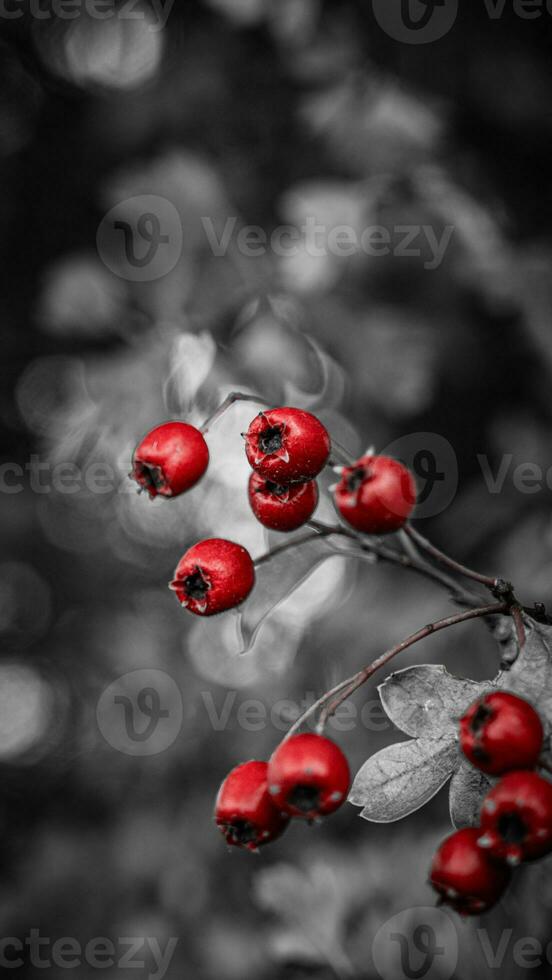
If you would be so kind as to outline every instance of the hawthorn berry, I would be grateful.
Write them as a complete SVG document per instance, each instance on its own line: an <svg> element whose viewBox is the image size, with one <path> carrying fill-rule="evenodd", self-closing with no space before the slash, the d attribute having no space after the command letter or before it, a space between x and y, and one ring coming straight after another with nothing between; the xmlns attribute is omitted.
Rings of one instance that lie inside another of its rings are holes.
<svg viewBox="0 0 552 980"><path fill-rule="evenodd" d="M209 451L202 433L192 425L179 421L165 423L154 428L141 441L133 453L131 478L137 482L140 488L146 490L152 500L155 496L174 497L188 490L196 484L206 471L209 461Z"/></svg>
<svg viewBox="0 0 552 980"><path fill-rule="evenodd" d="M315 480L285 485L280 485L266 479L254 471L250 477L248 487L249 502L256 518L266 527L275 531L290 532L300 527L310 519L318 503L318 488Z"/></svg>
<svg viewBox="0 0 552 980"><path fill-rule="evenodd" d="M523 860L529 860L541 857L552 851L552 783L532 771L521 770L506 774L487 795L482 806L480 823L481 827L478 842L479 846L493 858L505 861L514 867Z"/></svg>
<svg viewBox="0 0 552 980"><path fill-rule="evenodd" d="M358 531L369 534L383 534L397 531L403 526L410 515L416 502L416 488L413 476L403 464L389 457L368 455L362 457L350 466L343 468L341 479L334 491L335 505L343 518Z"/></svg>
<svg viewBox="0 0 552 980"><path fill-rule="evenodd" d="M472 764L482 771L492 775L498 775L514 769L535 768L540 754L544 735L542 723L537 713L529 702L511 693L498 691L483 696L471 705L460 721L460 742L463 752Z"/></svg>
<svg viewBox="0 0 552 980"><path fill-rule="evenodd" d="M224 539L214 538L201 541L190 548L180 560L174 574L174 578L169 587L175 592L181 604L197 615L210 616L237 606L246 599L253 587L255 580L254 564L248 552L243 546Z"/></svg>
<svg viewBox="0 0 552 980"><path fill-rule="evenodd" d="M327 430L315 416L303 410L287 407L281 407L259 413L251 423L245 436L246 455L252 468L262 476L278 484L288 484L292 482L310 480L316 477L328 462L331 448L331 441Z"/></svg>
<svg viewBox="0 0 552 980"><path fill-rule="evenodd" d="M500 898L509 882L511 874L508 868L504 865L492 862L478 845L479 830L475 828L466 828L453 833L441 844L434 857L430 873L430 883L440 896L442 904L449 905L464 916L477 915L491 908Z"/></svg>
<svg viewBox="0 0 552 980"><path fill-rule="evenodd" d="M303 733L292 737L280 744L273 754L268 765L268 776L269 792L275 804L283 811L291 816L312 819L332 813L344 802L350 786L350 773L347 760L340 748L330 740L314 733Z"/></svg>
<svg viewBox="0 0 552 980"><path fill-rule="evenodd" d="M286 828L289 819L273 805L267 786L267 762L254 760L242 764L233 769L222 783L217 796L215 807L215 820L228 844L252 850L277 838Z"/></svg>

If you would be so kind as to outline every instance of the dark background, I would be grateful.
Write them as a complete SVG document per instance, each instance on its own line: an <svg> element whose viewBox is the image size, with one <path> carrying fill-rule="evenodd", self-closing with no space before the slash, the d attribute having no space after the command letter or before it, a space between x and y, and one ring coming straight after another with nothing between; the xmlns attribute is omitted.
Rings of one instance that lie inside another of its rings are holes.
<svg viewBox="0 0 552 980"><path fill-rule="evenodd" d="M236 658L226 625L216 624L207 633L180 610L165 585L184 548L203 535L225 534L261 554L266 542L247 509L241 439L252 409L239 406L212 439L210 477L184 499L165 505L136 497L125 482L133 446L146 429L169 416L202 418L229 389L243 386L277 404L295 392L353 452L422 432L439 434L452 446L459 467L451 502L420 527L458 558L513 579L526 601L551 601L552 529L550 509L552 339L550 286L551 16L524 21L508 5L500 19L490 19L483 3L463 5L447 37L428 45L401 44L384 35L367 3L305 0L180 0L152 47L144 20L40 19L25 7L21 19L0 18L0 199L2 366L0 393L3 462L26 466L34 453L47 465L39 491L26 470L19 492L2 492L0 583L1 936L75 937L83 947L95 937L179 938L167 977L201 978L375 976L371 947L377 929L398 910L434 903L424 878L432 850L449 827L446 792L402 824L383 827L364 823L349 805L319 828L296 827L260 857L227 852L212 823L213 796L226 771L244 758L267 757L280 735L271 720L255 731L240 721L239 706L252 697L265 705L320 692L450 606L434 586L391 570L331 559L295 592L300 575L291 558L275 616L262 627L252 657ZM427 255L282 260L270 252L261 259L210 253L200 218L273 228L283 222L299 225L308 213L329 225L350 219L359 225L455 227L440 268L426 268ZM166 671L180 688L184 706L182 729L166 752L135 758L109 745L96 723L97 699L113 680L139 667ZM178 209L185 237L176 268L153 282L133 282L109 270L95 244L98 227L109 208L143 193L166 197ZM543 865L524 871L505 904L485 922L494 938L505 926L547 943L552 891ZM400 663L441 662L471 677L493 677L499 655L482 625L474 624L430 640ZM117 477L113 491L65 493L48 482L53 465L108 463ZM358 724L336 736L356 769L373 751L401 736L379 722L379 732ZM471 924L463 924L459 975L492 975ZM512 479L517 465L540 466L543 479L528 493ZM500 969L501 980L546 974L514 962L510 948ZM227 691L237 692L224 730L214 730L208 707L221 708ZM507 473L499 493L489 491L480 458L496 473L504 459ZM197 393L196 379L214 338L216 358ZM72 972L86 978L98 972L85 962ZM28 957L14 975L35 975ZM149 976L152 963L128 976ZM375 684L357 703L375 698ZM116 964L102 975L121 977Z"/></svg>

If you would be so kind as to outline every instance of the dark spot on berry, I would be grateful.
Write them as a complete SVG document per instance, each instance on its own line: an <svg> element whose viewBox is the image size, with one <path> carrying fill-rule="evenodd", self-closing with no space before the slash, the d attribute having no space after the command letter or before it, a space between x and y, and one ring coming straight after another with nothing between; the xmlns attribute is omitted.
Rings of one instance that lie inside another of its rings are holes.
<svg viewBox="0 0 552 980"><path fill-rule="evenodd" d="M483 702L478 707L470 721L469 725L471 732L475 735L479 735L493 716L493 712L491 708Z"/></svg>
<svg viewBox="0 0 552 980"><path fill-rule="evenodd" d="M475 745L472 749L473 758L481 763L490 763L490 758L487 752L479 745Z"/></svg>
<svg viewBox="0 0 552 980"><path fill-rule="evenodd" d="M226 835L239 844L245 846L258 840L258 832L256 827L250 822L243 820L237 820L232 823L225 824L223 829Z"/></svg>
<svg viewBox="0 0 552 980"><path fill-rule="evenodd" d="M497 825L498 832L506 844L519 844L523 842L527 836L528 828L517 812L509 812L501 815L498 820Z"/></svg>
<svg viewBox="0 0 552 980"><path fill-rule="evenodd" d="M271 494L275 496L284 496L288 491L288 487L267 480L265 484L265 488L266 492Z"/></svg>
<svg viewBox="0 0 552 980"><path fill-rule="evenodd" d="M149 491L153 490L158 491L162 490L165 485L164 473L160 467L150 466L137 461L134 465L133 475L137 482L145 489Z"/></svg>
<svg viewBox="0 0 552 980"><path fill-rule="evenodd" d="M287 803L303 813L309 813L318 809L320 801L320 794L318 789L314 786L300 785L296 785L287 796Z"/></svg>
<svg viewBox="0 0 552 980"><path fill-rule="evenodd" d="M259 446L262 452L268 455L276 452L280 450L282 446L283 436L283 428L280 424L276 426L271 426L262 431L259 436Z"/></svg>
<svg viewBox="0 0 552 980"><path fill-rule="evenodd" d="M183 581L183 589L188 597L195 600L203 600L210 586L204 577L200 568L196 566L196 571L192 574L186 577Z"/></svg>
<svg viewBox="0 0 552 980"><path fill-rule="evenodd" d="M362 466L358 466L353 468L350 473L347 474L346 479L346 485L349 492L355 492L359 489L366 479L369 479L371 475L370 471L366 468Z"/></svg>

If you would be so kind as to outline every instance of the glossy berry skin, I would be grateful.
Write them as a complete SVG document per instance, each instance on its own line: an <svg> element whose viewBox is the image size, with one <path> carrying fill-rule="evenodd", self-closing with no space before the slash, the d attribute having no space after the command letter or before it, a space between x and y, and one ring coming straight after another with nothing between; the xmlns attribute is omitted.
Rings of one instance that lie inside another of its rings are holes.
<svg viewBox="0 0 552 980"><path fill-rule="evenodd" d="M176 421L165 423L151 430L139 443L133 454L131 478L136 481L141 489L146 490L152 500L155 496L175 497L190 489L200 480L207 468L209 461L209 451L203 435L197 428L184 422Z"/></svg>
<svg viewBox="0 0 552 980"><path fill-rule="evenodd" d="M275 808L268 793L267 784L267 763L262 761L249 761L238 766L232 770L223 782L219 790L215 806L215 820L229 845L254 850L278 837L286 829L288 818Z"/></svg>
<svg viewBox="0 0 552 980"><path fill-rule="evenodd" d="M266 479L278 484L286 484L314 479L321 471L329 460L331 444L328 432L319 420L308 412L296 408L282 407L259 413L251 423L245 436L246 455L252 468Z"/></svg>
<svg viewBox="0 0 552 980"><path fill-rule="evenodd" d="M372 456L368 455L361 458L352 465L343 469L341 479L335 490L335 504L338 511L348 524L363 533L380 535L397 531L403 526L410 515L416 503L416 488L414 479L409 470L396 460L383 456Z"/></svg>
<svg viewBox="0 0 552 980"><path fill-rule="evenodd" d="M224 539L214 538L201 541L189 549L180 560L170 586L183 606L196 615L210 616L235 607L246 599L253 587L255 580L254 564L247 550L239 544Z"/></svg>
<svg viewBox="0 0 552 980"><path fill-rule="evenodd" d="M482 806L480 823L479 846L494 859L502 860L513 866L524 860L539 858L552 851L552 783L531 771L521 770L506 774L487 795Z"/></svg>
<svg viewBox="0 0 552 980"><path fill-rule="evenodd" d="M267 480L254 471L250 477L248 487L249 502L256 518L266 527L274 531L290 532L300 527L310 519L318 503L318 488L315 480L287 485L279 485Z"/></svg>
<svg viewBox="0 0 552 980"><path fill-rule="evenodd" d="M478 845L480 831L475 828L467 828L458 831L446 838L435 854L430 871L430 883L440 896L442 904L449 905L464 916L477 915L489 909L499 900L510 880L510 871L505 865L492 862Z"/></svg>
<svg viewBox="0 0 552 980"><path fill-rule="evenodd" d="M339 747L329 739L313 733L305 733L293 736L279 745L269 761L268 774L269 793L275 804L284 812L291 816L312 819L329 814L339 808L346 798L350 784L350 773L347 760Z"/></svg>
<svg viewBox="0 0 552 980"><path fill-rule="evenodd" d="M514 769L535 768L541 751L544 733L540 718L529 702L511 693L498 691L484 696L471 705L460 721L460 744L465 755L479 770L492 775L499 775Z"/></svg>

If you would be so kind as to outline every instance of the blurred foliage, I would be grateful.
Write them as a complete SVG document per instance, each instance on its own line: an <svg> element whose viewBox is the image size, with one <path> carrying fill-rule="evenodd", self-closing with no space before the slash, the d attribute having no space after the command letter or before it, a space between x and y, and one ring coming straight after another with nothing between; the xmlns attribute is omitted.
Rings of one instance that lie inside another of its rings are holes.
<svg viewBox="0 0 552 980"><path fill-rule="evenodd" d="M353 453L416 432L438 432L452 444L459 463L459 486L452 506L424 526L457 557L512 578L530 600L552 601L552 525L549 485L523 494L511 477L518 464L552 465L549 167L550 20L488 19L480 5L465 5L452 32L429 50L390 41L361 0L200 0L173 5L163 30L153 31L160 5L142 5L142 20L5 18L0 25L0 223L3 246L1 411L4 461L25 467L34 455L46 468L37 484L26 469L21 492L2 494L0 586L0 763L3 775L0 934L26 937L31 927L50 937L138 936L180 937L167 976L199 978L373 976L372 940L385 919L404 908L432 903L424 876L433 844L447 828L446 792L402 825L371 828L349 807L315 830L295 826L261 858L226 853L211 821L214 793L225 771L242 759L267 756L280 735L269 708L280 699L312 698L443 609L447 600L434 587L387 569L332 556L305 583L298 564L276 576L278 608L263 622L249 656L237 657L235 618L191 622L165 588L181 552L199 536L225 533L261 555L268 538L248 511L241 433L251 419L251 406L236 405L208 435L213 462L205 483L169 505L137 496L127 477L132 446L154 422L183 414L197 422L235 387L311 408ZM283 221L299 228L309 215L322 224L353 227L416 225L455 229L442 264L429 270L427 249L415 257L314 255L245 257L232 242L224 257L212 254L201 218L208 217L218 236L232 215L239 229L257 223L269 233ZM148 666L171 674L184 696L180 736L166 752L141 759L118 753L101 738L94 713L100 693L121 673ZM177 210L184 232L181 254L169 274L150 282L131 282L107 268L96 248L96 232L106 210L143 194L165 196ZM401 665L429 660L479 679L495 674L498 653L480 625L469 625L405 654ZM543 906L546 875L532 868L488 924L494 931L515 920L516 935L547 937ZM336 733L356 770L367 756L397 737L381 724ZM109 467L107 487L67 493L50 485L55 466ZM490 976L467 926L462 939L462 975ZM249 698L258 698L270 714L260 727L242 725L238 709ZM497 474L502 460L511 460L501 492L491 494L477 455ZM520 980L526 972L507 961L500 977ZM216 726L229 690L234 696L225 724ZM375 685L357 703L376 698Z"/></svg>

